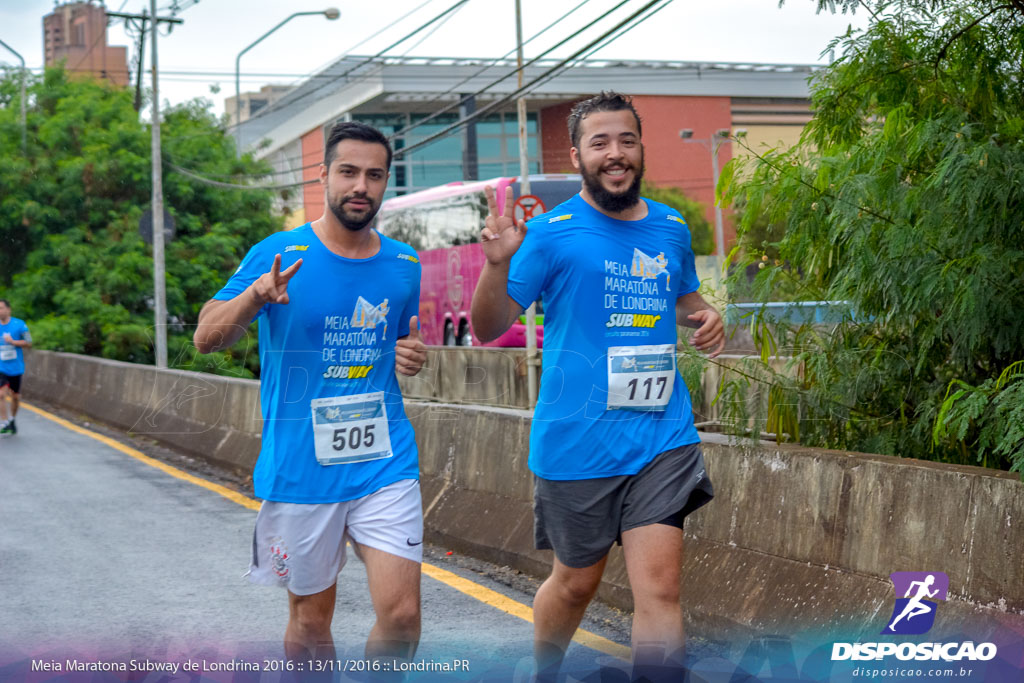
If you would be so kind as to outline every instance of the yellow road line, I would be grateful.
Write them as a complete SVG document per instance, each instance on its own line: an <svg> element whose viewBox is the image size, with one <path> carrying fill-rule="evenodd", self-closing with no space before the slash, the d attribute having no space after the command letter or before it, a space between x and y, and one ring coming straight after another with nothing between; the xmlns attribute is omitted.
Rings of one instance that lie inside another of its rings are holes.
<svg viewBox="0 0 1024 683"><path fill-rule="evenodd" d="M113 439L84 428L32 405L22 402L22 407L74 432L94 439L120 452L130 456L171 476L207 489L251 510L259 510L260 502L220 485L195 476L146 455ZM439 567L423 562L422 569L423 574L492 607L533 624L533 609L506 596ZM630 659L630 648L579 628L572 639L577 643L606 654L626 660Z"/></svg>
<svg viewBox="0 0 1024 683"><path fill-rule="evenodd" d="M422 567L423 574L441 582L481 602L531 623L534 621L532 609L500 593L444 569L424 563ZM628 661L631 653L630 648L585 630L578 629L572 640L590 648Z"/></svg>
<svg viewBox="0 0 1024 683"><path fill-rule="evenodd" d="M139 451L110 438L79 426L41 409L23 402L21 406L72 431L97 440L114 449L158 469L171 476L205 488L251 510L258 510L260 506L259 502L225 487L190 474L146 455Z"/></svg>

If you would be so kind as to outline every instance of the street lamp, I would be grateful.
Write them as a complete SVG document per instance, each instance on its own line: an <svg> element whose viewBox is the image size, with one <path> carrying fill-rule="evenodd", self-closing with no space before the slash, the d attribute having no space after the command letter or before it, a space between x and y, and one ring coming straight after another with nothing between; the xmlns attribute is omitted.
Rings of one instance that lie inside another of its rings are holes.
<svg viewBox="0 0 1024 683"><path fill-rule="evenodd" d="M689 143L698 143L710 150L713 176L713 187L717 188L719 177L718 159L717 154L722 143L730 142L729 129L719 129L714 132L711 139L693 139L693 129L681 129L679 134L683 141ZM724 258L725 254L724 243L724 230L721 206L715 201L715 221L717 256Z"/></svg>
<svg viewBox="0 0 1024 683"><path fill-rule="evenodd" d="M332 21L340 18L340 11L334 7L321 11L307 11L294 13L283 20L241 51L236 58L236 73L235 77L236 91L236 110L235 131L237 154L241 156L240 125L241 121L240 78L240 60L243 54L255 46L293 18L308 15L322 15Z"/></svg>
<svg viewBox="0 0 1024 683"><path fill-rule="evenodd" d="M22 150L24 155L26 152L26 105L25 82L26 78L25 61L21 55L7 44L0 40L0 44L16 56L21 61L21 79L20 90L21 108L20 112L21 116L22 138Z"/></svg>

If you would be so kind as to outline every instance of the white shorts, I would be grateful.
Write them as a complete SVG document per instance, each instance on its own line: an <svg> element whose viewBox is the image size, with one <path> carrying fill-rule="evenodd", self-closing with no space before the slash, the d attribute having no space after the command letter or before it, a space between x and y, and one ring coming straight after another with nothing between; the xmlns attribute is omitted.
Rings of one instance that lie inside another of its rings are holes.
<svg viewBox="0 0 1024 683"><path fill-rule="evenodd" d="M263 501L255 524L249 579L256 584L283 586L296 595L312 595L333 586L346 562L346 546L348 540L420 563L422 559L423 519L419 480L407 479L386 486L371 494L351 501L329 504L306 504Z"/></svg>

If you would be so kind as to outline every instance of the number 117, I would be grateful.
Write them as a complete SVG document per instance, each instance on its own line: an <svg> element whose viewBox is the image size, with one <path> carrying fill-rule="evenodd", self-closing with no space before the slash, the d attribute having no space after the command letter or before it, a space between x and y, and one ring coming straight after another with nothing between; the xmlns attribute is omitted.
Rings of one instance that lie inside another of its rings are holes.
<svg viewBox="0 0 1024 683"><path fill-rule="evenodd" d="M642 400L650 400L651 396L652 388L656 382L659 387L658 395L655 400L660 400L664 393L667 383L667 378L663 376L654 379L649 377L641 382L647 393ZM638 380L634 378L627 383L630 389L629 401L635 401L638 384Z"/></svg>

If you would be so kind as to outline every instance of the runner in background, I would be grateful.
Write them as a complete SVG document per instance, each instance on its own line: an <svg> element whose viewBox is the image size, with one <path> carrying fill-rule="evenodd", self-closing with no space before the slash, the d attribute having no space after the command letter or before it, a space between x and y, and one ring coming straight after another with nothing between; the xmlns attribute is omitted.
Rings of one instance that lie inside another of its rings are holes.
<svg viewBox="0 0 1024 683"><path fill-rule="evenodd" d="M25 371L23 351L32 345L31 333L23 320L12 317L10 303L5 299L0 299L0 435L13 435L17 433L15 418L19 408L22 379ZM8 409L8 397L11 401Z"/></svg>

